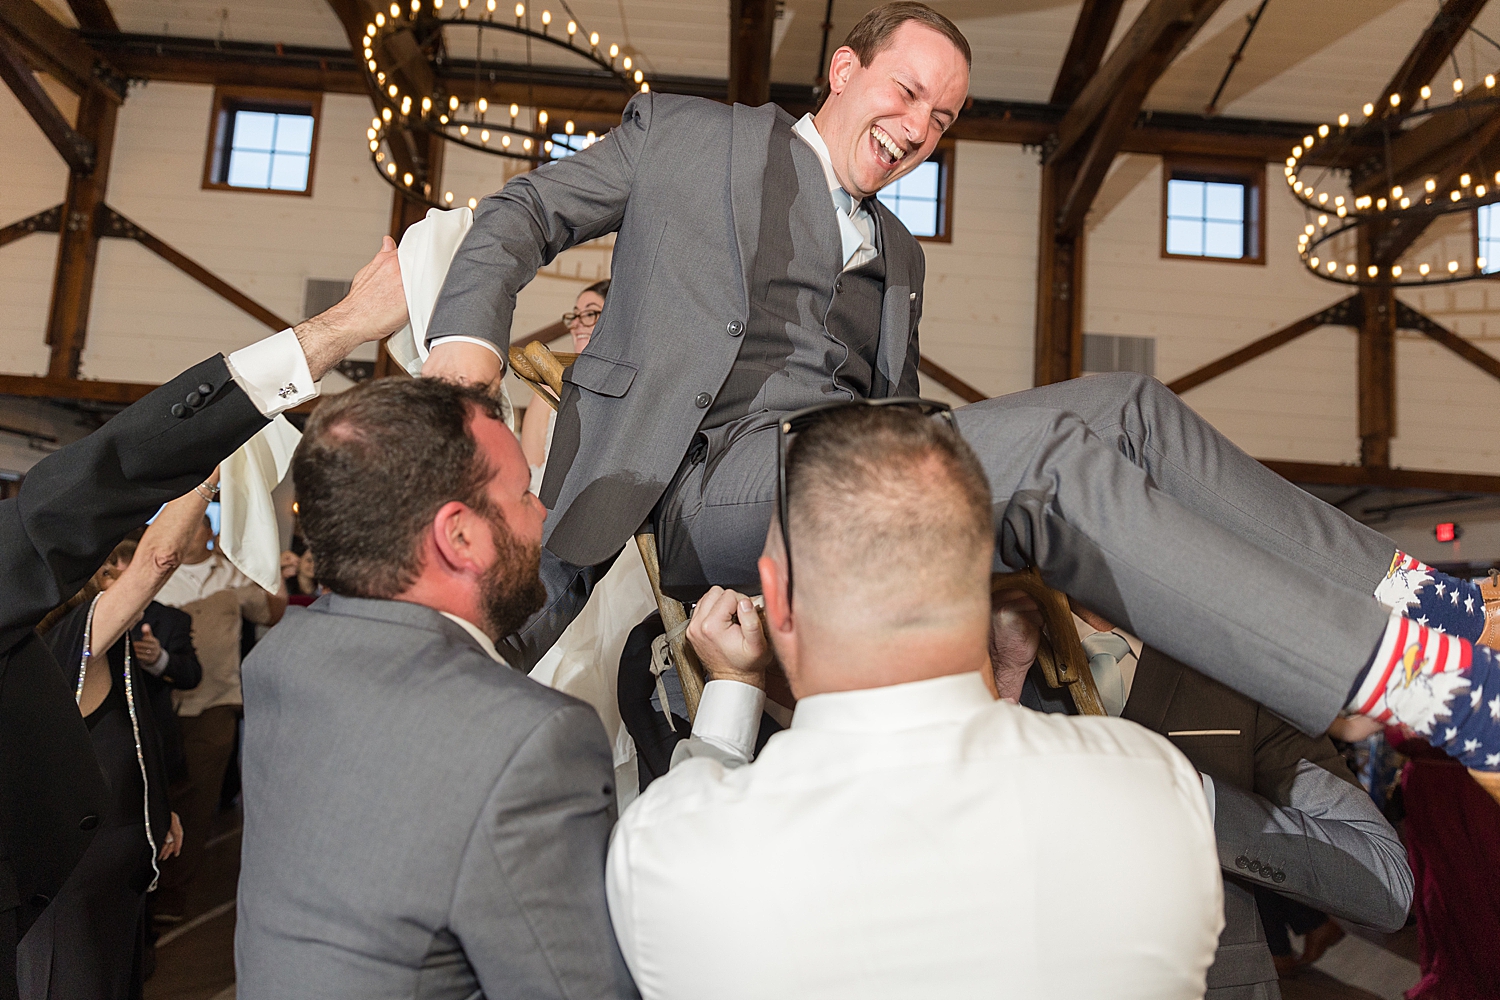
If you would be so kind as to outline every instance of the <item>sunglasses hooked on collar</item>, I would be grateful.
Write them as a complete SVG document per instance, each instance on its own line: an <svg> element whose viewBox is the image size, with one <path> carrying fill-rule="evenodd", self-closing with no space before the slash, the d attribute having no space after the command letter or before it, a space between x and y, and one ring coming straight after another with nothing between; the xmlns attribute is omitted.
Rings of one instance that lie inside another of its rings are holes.
<svg viewBox="0 0 1500 1000"><path fill-rule="evenodd" d="M788 459L792 438L834 412L861 407L877 408L894 407L913 409L925 417L940 415L956 434L957 430L951 406L944 402L916 397L886 397L888 398L841 400L818 404L795 411L781 418L778 425L777 470L778 494L777 512L783 547L786 554L787 600L791 600L793 575L790 548L787 472Z"/></svg>

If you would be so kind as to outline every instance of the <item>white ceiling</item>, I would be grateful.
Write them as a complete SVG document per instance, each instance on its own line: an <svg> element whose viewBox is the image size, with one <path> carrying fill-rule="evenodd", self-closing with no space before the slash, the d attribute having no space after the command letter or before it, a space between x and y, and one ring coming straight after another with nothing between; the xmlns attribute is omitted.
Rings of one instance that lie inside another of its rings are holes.
<svg viewBox="0 0 1500 1000"><path fill-rule="evenodd" d="M1270 0L1219 105L1223 115L1325 121L1375 98L1434 14L1438 0ZM972 93L981 98L1045 101L1049 96L1080 5L1078 0L929 0L962 27L975 52ZM651 73L724 78L728 61L728 3L697 0L569 0L582 26L600 32L605 45L616 41ZM321 0L109 0L124 31L343 48L346 38L330 8ZM1202 112L1260 0L1227 0L1156 86L1147 103L1148 109ZM785 0L787 24L773 63L774 80L810 83L816 73L825 0ZM1466 80L1500 69L1500 50L1470 33L1455 54ZM865 0L835 0L831 49L873 4ZM1500 3L1480 14L1475 27L1500 41ZM1114 35L1118 41L1147 0L1128 0ZM565 20L561 0L535 0L537 4ZM1446 94L1453 72L1445 66L1434 89ZM63 0L45 0L49 8L61 12Z"/></svg>

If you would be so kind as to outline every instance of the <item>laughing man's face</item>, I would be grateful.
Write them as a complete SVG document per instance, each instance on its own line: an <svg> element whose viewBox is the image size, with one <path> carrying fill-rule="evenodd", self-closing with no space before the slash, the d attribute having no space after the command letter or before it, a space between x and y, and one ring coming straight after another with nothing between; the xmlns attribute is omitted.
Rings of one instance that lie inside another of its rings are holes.
<svg viewBox="0 0 1500 1000"><path fill-rule="evenodd" d="M844 189L857 198L868 197L913 169L929 156L964 104L970 75L964 56L946 36L918 22L908 21L895 30L887 45L873 57L869 66L862 66L851 48L838 49L830 66L830 97L816 117L818 129L830 151L835 173Z"/></svg>

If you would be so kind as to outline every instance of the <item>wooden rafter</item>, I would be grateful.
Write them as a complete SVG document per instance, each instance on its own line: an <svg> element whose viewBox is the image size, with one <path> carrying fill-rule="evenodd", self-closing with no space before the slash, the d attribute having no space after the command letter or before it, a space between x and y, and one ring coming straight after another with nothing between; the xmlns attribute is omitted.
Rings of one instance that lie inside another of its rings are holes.
<svg viewBox="0 0 1500 1000"><path fill-rule="evenodd" d="M1396 321L1399 328L1419 332L1456 354L1493 378L1500 379L1500 360L1413 308L1397 300Z"/></svg>
<svg viewBox="0 0 1500 1000"><path fill-rule="evenodd" d="M1076 377L1081 372L1084 256L1083 221L1111 164L1136 123L1148 92L1180 51L1220 5L1223 0L1150 0L1058 123L1055 137L1046 142L1041 186L1034 383L1040 385Z"/></svg>
<svg viewBox="0 0 1500 1000"><path fill-rule="evenodd" d="M258 303L164 241L143 229L113 209L105 205L103 213L105 217L102 235L133 240L271 329L279 331L294 325Z"/></svg>
<svg viewBox="0 0 1500 1000"><path fill-rule="evenodd" d="M1351 465L1338 465L1261 459L1263 465L1292 482L1307 485L1352 486L1370 486L1388 489L1414 489L1444 492L1500 494L1500 476Z"/></svg>
<svg viewBox="0 0 1500 1000"><path fill-rule="evenodd" d="M1049 102L1058 105L1071 105L1078 97L1087 83L1098 70L1123 5L1124 0L1084 0L1080 8L1068 49L1059 70Z"/></svg>
<svg viewBox="0 0 1500 1000"><path fill-rule="evenodd" d="M919 355L919 371L969 403L977 402L991 397L965 381L946 368L933 361L925 355Z"/></svg>
<svg viewBox="0 0 1500 1000"><path fill-rule="evenodd" d="M126 405L135 402L157 387L155 384L105 381L73 378L55 378L48 376L28 376L0 374L0 395L6 395L76 400L85 400Z"/></svg>
<svg viewBox="0 0 1500 1000"><path fill-rule="evenodd" d="M1372 130L1377 127L1374 123L1397 112L1388 99L1391 94L1400 94L1402 107L1410 108L1419 98L1420 87L1429 83L1463 37L1487 0L1444 0L1435 16L1376 100L1376 110L1371 124L1365 127Z"/></svg>
<svg viewBox="0 0 1500 1000"><path fill-rule="evenodd" d="M98 89L118 103L124 99L125 81L70 29L58 21L32 0L5 0L0 5L0 32L7 34L34 67L46 71L79 95Z"/></svg>
<svg viewBox="0 0 1500 1000"><path fill-rule="evenodd" d="M1172 381L1167 387L1180 394L1203 384L1283 346L1320 327L1328 325L1358 326L1361 320L1360 297L1356 294L1298 320L1239 349L1198 368Z"/></svg>
<svg viewBox="0 0 1500 1000"><path fill-rule="evenodd" d="M774 0L731 0L729 5L730 27L730 71L726 90L728 102L760 107L770 99L770 77L773 36L777 6Z"/></svg>
<svg viewBox="0 0 1500 1000"><path fill-rule="evenodd" d="M72 170L86 174L94 169L96 155L94 145L76 131L43 88L17 45L6 34L0 33L0 79L6 84L52 145Z"/></svg>
<svg viewBox="0 0 1500 1000"><path fill-rule="evenodd" d="M91 171L70 170L63 209L49 313L46 341L50 348L48 376L55 378L77 378L87 333L98 247L100 218L107 187L119 105L103 87L90 87L80 97L76 129L96 149Z"/></svg>
<svg viewBox="0 0 1500 1000"><path fill-rule="evenodd" d="M59 204L11 224L0 229L0 247L37 232L46 232L55 233L59 231L63 206Z"/></svg>
<svg viewBox="0 0 1500 1000"><path fill-rule="evenodd" d="M90 32L109 33L119 33L119 26L106 0L67 0L69 6L82 30Z"/></svg>

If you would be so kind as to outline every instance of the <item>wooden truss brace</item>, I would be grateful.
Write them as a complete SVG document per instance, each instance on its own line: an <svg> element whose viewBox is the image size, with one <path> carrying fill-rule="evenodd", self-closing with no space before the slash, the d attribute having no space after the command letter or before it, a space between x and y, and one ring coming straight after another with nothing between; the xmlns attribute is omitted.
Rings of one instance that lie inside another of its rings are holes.
<svg viewBox="0 0 1500 1000"><path fill-rule="evenodd" d="M92 172L96 161L96 146L76 131L40 84L18 45L4 33L0 33L0 76L57 151L73 171L85 174Z"/></svg>

